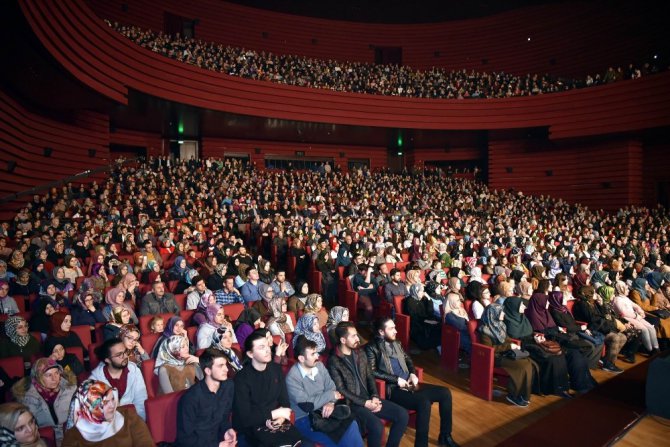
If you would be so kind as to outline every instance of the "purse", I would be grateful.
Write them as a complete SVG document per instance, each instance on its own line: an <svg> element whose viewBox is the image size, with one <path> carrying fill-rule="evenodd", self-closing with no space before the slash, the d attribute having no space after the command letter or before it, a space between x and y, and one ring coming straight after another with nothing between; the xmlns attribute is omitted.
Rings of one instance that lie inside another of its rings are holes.
<svg viewBox="0 0 670 447"><path fill-rule="evenodd" d="M562 353L561 347L559 343L554 341L546 340L541 342L537 342L537 344L542 350L545 354L550 355L561 355Z"/></svg>

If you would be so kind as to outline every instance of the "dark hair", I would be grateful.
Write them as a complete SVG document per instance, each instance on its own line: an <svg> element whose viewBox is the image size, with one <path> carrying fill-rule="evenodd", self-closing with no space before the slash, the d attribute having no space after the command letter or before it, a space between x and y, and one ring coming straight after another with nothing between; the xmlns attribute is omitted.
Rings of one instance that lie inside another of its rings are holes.
<svg viewBox="0 0 670 447"><path fill-rule="evenodd" d="M306 349L317 349L317 343L313 341L308 339L302 334L298 336L294 349L294 356L297 360L300 355L305 355Z"/></svg>
<svg viewBox="0 0 670 447"><path fill-rule="evenodd" d="M286 269L282 268L279 268L277 269L275 274L278 275L281 273L285 273L286 275Z"/></svg>
<svg viewBox="0 0 670 447"><path fill-rule="evenodd" d="M195 276L191 279L191 284L194 285L201 281L204 281L204 278L200 275L199 274Z"/></svg>
<svg viewBox="0 0 670 447"><path fill-rule="evenodd" d="M258 269L254 266L250 266L246 268L244 274L245 272L245 276L249 276L250 271L255 270L257 270Z"/></svg>
<svg viewBox="0 0 670 447"><path fill-rule="evenodd" d="M265 339L266 335L257 331L253 331L245 340L244 346L245 354L248 354L248 352L253 351L253 345L256 340Z"/></svg>
<svg viewBox="0 0 670 447"><path fill-rule="evenodd" d="M205 368L211 368L216 358L222 358L226 359L226 358L223 352L217 349L207 348L199 357L199 365L204 373Z"/></svg>
<svg viewBox="0 0 670 447"><path fill-rule="evenodd" d="M539 292L544 294L549 292L551 288L551 282L547 279L542 279L541 281L540 279L538 286L538 290Z"/></svg>
<svg viewBox="0 0 670 447"><path fill-rule="evenodd" d="M374 335L378 337L379 331L384 331L387 322L393 319L389 316L381 316L374 321L373 326Z"/></svg>
<svg viewBox="0 0 670 447"><path fill-rule="evenodd" d="M389 275L391 276L395 276L394 275L400 272L400 270L396 268L392 268L390 271Z"/></svg>
<svg viewBox="0 0 670 447"><path fill-rule="evenodd" d="M338 342L342 339L341 338L345 337L349 334L348 333L349 328L355 328L355 326L353 322L345 321L341 321L343 322L338 323L336 327L335 328L335 332Z"/></svg>
<svg viewBox="0 0 670 447"><path fill-rule="evenodd" d="M120 343L123 343L121 339L117 337L118 338L113 338L105 340L102 344L95 349L95 353L98 359L102 360L110 358L111 354L111 347L112 347Z"/></svg>

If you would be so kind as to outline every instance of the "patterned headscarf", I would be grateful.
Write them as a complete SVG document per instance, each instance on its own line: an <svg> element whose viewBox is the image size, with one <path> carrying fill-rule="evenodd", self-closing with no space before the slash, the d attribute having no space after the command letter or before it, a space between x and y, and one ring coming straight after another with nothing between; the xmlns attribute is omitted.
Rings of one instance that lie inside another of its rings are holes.
<svg viewBox="0 0 670 447"><path fill-rule="evenodd" d="M328 319L326 325L328 330L333 328L342 321L343 316L345 312L349 312L347 308L342 306L335 306L329 311Z"/></svg>
<svg viewBox="0 0 670 447"><path fill-rule="evenodd" d="M72 399L66 426L67 430L76 427L84 439L89 442L100 442L115 435L124 426L124 417L116 410L112 421L106 421L104 413L104 406L107 399L113 399L118 407L118 398L116 390L104 382L90 379L83 382L78 388Z"/></svg>
<svg viewBox="0 0 670 447"><path fill-rule="evenodd" d="M317 344L316 352L323 352L326 348L326 343L322 331L314 332L313 329L314 321L318 319L316 315L312 313L306 313L298 320L293 337L293 345L294 349L299 336L301 335Z"/></svg>
<svg viewBox="0 0 670 447"><path fill-rule="evenodd" d="M44 374L47 371L54 368L59 369L61 376L64 371L62 366L57 363L54 359L50 357L42 358L35 361L31 370L30 379L32 384L38 392L48 404L53 404L55 401L60 391L60 386L55 390L47 389L44 385L42 378Z"/></svg>
<svg viewBox="0 0 670 447"><path fill-rule="evenodd" d="M307 295L305 307L304 311L307 313L313 313L317 312L317 302L320 297L321 299L321 295L314 293Z"/></svg>
<svg viewBox="0 0 670 447"><path fill-rule="evenodd" d="M18 346L23 347L27 345L30 340L31 335L29 333L24 336L19 336L17 333L17 329L18 325L22 322L27 322L24 318L20 316L10 316L5 323L5 332L9 339Z"/></svg>
<svg viewBox="0 0 670 447"><path fill-rule="evenodd" d="M215 319L218 312L222 307L221 305L214 303L215 304L208 305L206 309L206 316L208 324L209 324L217 328L221 327L221 324L216 323Z"/></svg>
<svg viewBox="0 0 670 447"><path fill-rule="evenodd" d="M161 366L165 365L176 366L185 366L185 360L180 358L179 354L184 343L189 343L185 336L177 335L172 335L160 345L159 351L156 359L155 366L156 369Z"/></svg>
<svg viewBox="0 0 670 447"><path fill-rule="evenodd" d="M115 307L114 307L111 314L111 318L114 323L120 324L124 324L123 322L122 315L124 311L129 313L130 316L130 312L124 307L120 305L119 305Z"/></svg>
<svg viewBox="0 0 670 447"><path fill-rule="evenodd" d="M496 345L503 344L507 337L507 329L504 321L499 320L503 310L502 304L492 303L485 308L480 321L480 325L478 331L491 338Z"/></svg>

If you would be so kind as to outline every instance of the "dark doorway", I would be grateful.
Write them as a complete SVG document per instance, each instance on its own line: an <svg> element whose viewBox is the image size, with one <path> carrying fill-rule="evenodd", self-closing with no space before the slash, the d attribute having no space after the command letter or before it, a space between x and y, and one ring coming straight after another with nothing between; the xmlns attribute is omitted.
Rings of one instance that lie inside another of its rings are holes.
<svg viewBox="0 0 670 447"><path fill-rule="evenodd" d="M659 182L657 189L657 202L667 209L670 208L670 182Z"/></svg>
<svg viewBox="0 0 670 447"><path fill-rule="evenodd" d="M116 144L110 144L110 155L112 159L120 158L121 157L130 159L138 157L147 157L147 148L140 146L135 146Z"/></svg>
<svg viewBox="0 0 670 447"><path fill-rule="evenodd" d="M170 35L180 34L182 37L189 38L195 38L195 29L198 21L167 12L164 12L164 32Z"/></svg>
<svg viewBox="0 0 670 447"><path fill-rule="evenodd" d="M402 65L402 47L375 47L375 64L393 64Z"/></svg>

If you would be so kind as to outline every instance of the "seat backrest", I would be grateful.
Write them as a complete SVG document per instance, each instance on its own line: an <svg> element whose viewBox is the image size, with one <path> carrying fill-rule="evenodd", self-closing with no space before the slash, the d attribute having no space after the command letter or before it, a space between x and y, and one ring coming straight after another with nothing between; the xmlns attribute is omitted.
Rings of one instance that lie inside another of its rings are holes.
<svg viewBox="0 0 670 447"><path fill-rule="evenodd" d="M39 435L42 440L46 443L47 447L57 447L56 440L55 431L53 427L49 426L39 427Z"/></svg>
<svg viewBox="0 0 670 447"><path fill-rule="evenodd" d="M158 377L154 372L155 363L155 359L149 359L142 362L141 367L142 374L144 379L147 390L147 394L149 398L154 397L158 395L159 386ZM154 442L158 440L154 438Z"/></svg>
<svg viewBox="0 0 670 447"><path fill-rule="evenodd" d="M468 332L471 338L471 342L476 342L478 341L477 330L479 321L477 320L471 319L467 321Z"/></svg>
<svg viewBox="0 0 670 447"><path fill-rule="evenodd" d="M92 342L91 331L89 325L73 325L70 330L76 334L81 341L83 346L88 347Z"/></svg>
<svg viewBox="0 0 670 447"><path fill-rule="evenodd" d="M187 328L187 336L192 345L196 345L196 340L198 327L196 326L192 326Z"/></svg>
<svg viewBox="0 0 670 447"><path fill-rule="evenodd" d="M141 334L150 334L150 320L156 315L145 315L138 317L139 321L139 328ZM164 321L164 325L167 325L168 320L176 315L170 313L160 314ZM186 326L186 321L185 324Z"/></svg>
<svg viewBox="0 0 670 447"><path fill-rule="evenodd" d="M195 310L184 310L180 311L180 317L184 323L186 328L192 325L192 318L195 312Z"/></svg>
<svg viewBox="0 0 670 447"><path fill-rule="evenodd" d="M24 376L24 362L22 356L11 356L13 357L0 358L0 366L10 378L16 377L20 378Z"/></svg>
<svg viewBox="0 0 670 447"><path fill-rule="evenodd" d="M155 334L149 333L141 336L140 343L145 351L146 351L150 356L156 343L161 336L161 334Z"/></svg>
<svg viewBox="0 0 670 447"><path fill-rule="evenodd" d="M180 310L185 310L186 308L186 299L187 295L185 294L175 294L174 297L177 304Z"/></svg>
<svg viewBox="0 0 670 447"><path fill-rule="evenodd" d="M569 300L568 302L567 300L566 306L569 312L574 315L573 310L575 301L573 300Z"/></svg>
<svg viewBox="0 0 670 447"><path fill-rule="evenodd" d="M147 424L153 440L157 444L163 442L172 443L176 440L177 430L177 410L179 400L186 391L181 391L154 397L149 397L145 402L145 407L147 419Z"/></svg>
<svg viewBox="0 0 670 447"><path fill-rule="evenodd" d="M103 342L99 342L88 345L87 351L88 349L89 359L89 360L91 371L95 368L96 368L100 361L95 352L96 348L100 346Z"/></svg>
<svg viewBox="0 0 670 447"><path fill-rule="evenodd" d="M237 319L241 313L244 309L244 304L240 303L232 303L234 304L229 304L224 306L224 310L225 314L226 315L233 321L237 320Z"/></svg>
<svg viewBox="0 0 670 447"><path fill-rule="evenodd" d="M25 312L26 310L26 302L28 301L28 297L23 295L13 295L12 297L15 301L17 305L19 312Z"/></svg>
<svg viewBox="0 0 670 447"><path fill-rule="evenodd" d="M404 296L394 296L393 301L395 309L396 314L404 314L403 309L403 302L405 298Z"/></svg>

